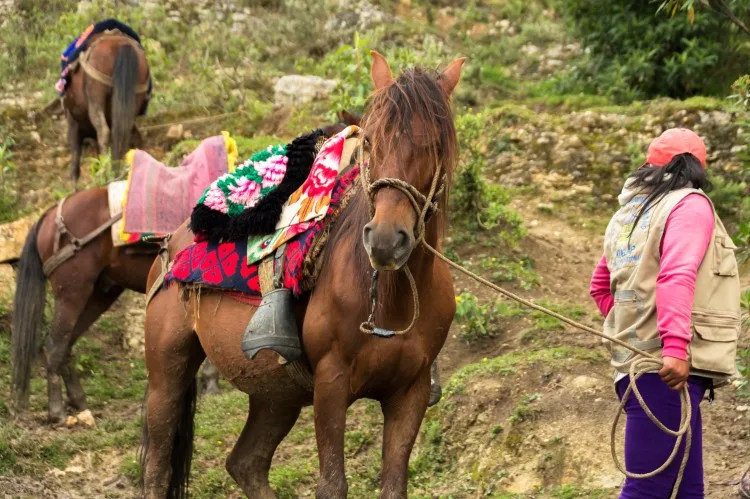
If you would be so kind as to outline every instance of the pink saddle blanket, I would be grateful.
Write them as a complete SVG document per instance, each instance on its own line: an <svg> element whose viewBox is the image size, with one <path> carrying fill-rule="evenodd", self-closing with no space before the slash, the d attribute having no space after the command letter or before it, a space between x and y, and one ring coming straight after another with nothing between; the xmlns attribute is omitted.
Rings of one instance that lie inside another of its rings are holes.
<svg viewBox="0 0 750 499"><path fill-rule="evenodd" d="M192 209L207 187L217 178L229 171L229 160L224 136L219 135L203 140L195 150L183 160L179 167L170 167L160 162L142 150L135 150L130 168L126 198L124 208L124 223L123 232L130 234L164 234L173 232L190 216Z"/></svg>

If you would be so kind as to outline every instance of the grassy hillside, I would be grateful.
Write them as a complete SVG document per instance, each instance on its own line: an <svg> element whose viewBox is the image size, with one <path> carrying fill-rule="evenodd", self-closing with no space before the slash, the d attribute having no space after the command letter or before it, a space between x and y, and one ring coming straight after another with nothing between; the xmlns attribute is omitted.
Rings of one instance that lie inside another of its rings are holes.
<svg viewBox="0 0 750 499"><path fill-rule="evenodd" d="M333 119L338 110L362 111L370 90L369 49L384 52L395 72L414 64L436 68L459 56L469 57L454 102L461 158L451 201L451 225L445 245L447 255L496 282L590 324L601 323L587 292L589 275L600 255L602 234L625 176L642 162L648 142L667 127L689 126L707 141L715 190L711 195L746 259L750 241L746 110L723 95L676 100L625 101L570 84L573 73L586 63L587 55L551 0L473 0L455 8L451 2L251 0L212 2L143 1L137 2L51 0L45 3L19 1L26 11L0 15L0 124L0 223L36 215L69 192L64 121L40 111L53 97L60 50L92 21L115 15L141 33L154 79L154 97L147 117L140 120L149 154L176 165L201 139L227 130L237 138L242 158L271 142L287 140ZM458 314L441 357L446 397L427 414L410 465L410 497L514 497L533 498L614 497L621 478L611 461L606 440L616 405L604 352L598 340L502 300L460 276L456 280ZM142 337L143 298L129 293L76 345L76 363L97 422L96 427L45 425L46 393L43 365L36 368L29 416L13 420L4 401L8 396L12 272L0 268L0 489L13 496L134 497L138 480L137 450L146 370L138 348ZM744 327L738 364L744 377L718 393L718 402L704 413L708 497L725 498L750 459L747 405L750 399L750 332ZM197 442L191 491L198 498L241 497L223 464L245 420L247 398L224 383L220 396L201 398L196 421ZM347 469L351 497L372 497L379 484L381 417L376 403L361 400L350 409L346 440ZM318 475L311 410L307 409L276 455L270 481L280 497L311 497ZM288 74L314 75L339 82L328 96L292 108L276 105L276 79ZM84 166L84 185L104 184L110 179L108 158L95 158L93 147ZM167 134L174 124L183 125L181 134ZM750 308L750 291L745 292L743 304ZM742 286L750 286L744 265Z"/></svg>

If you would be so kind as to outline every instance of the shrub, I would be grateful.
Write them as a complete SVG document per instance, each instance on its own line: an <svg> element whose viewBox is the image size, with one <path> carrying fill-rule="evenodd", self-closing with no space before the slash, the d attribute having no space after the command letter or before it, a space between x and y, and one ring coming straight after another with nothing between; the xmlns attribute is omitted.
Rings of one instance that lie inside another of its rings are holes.
<svg viewBox="0 0 750 499"><path fill-rule="evenodd" d="M503 138L497 139L498 134L488 126L490 116L480 113L466 113L456 118L456 128L460 144L460 160L451 194L451 211L469 230L478 229L495 232L499 239L512 246L525 235L522 218L517 212L509 208L510 196L506 190L496 185L488 184L483 178L482 173L486 154L495 154L511 146ZM495 140L492 149L487 142L491 140Z"/></svg>
<svg viewBox="0 0 750 499"><path fill-rule="evenodd" d="M604 2L597 0L567 0L558 2L559 8L590 53L589 57L570 74L587 92L609 94L622 101L664 95L676 98L683 98L698 94L725 94L728 87L739 76L750 61L750 54L738 44L743 40L728 20L710 11L698 10L692 24L684 17L670 19L666 12L656 13L657 7L652 0L615 0ZM750 3L746 0L731 1L736 12L746 11Z"/></svg>

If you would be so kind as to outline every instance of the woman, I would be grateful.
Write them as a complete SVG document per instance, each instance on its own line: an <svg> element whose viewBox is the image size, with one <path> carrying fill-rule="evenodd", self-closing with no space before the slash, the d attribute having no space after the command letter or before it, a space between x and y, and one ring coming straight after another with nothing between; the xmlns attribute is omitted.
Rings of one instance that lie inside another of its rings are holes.
<svg viewBox="0 0 750 499"><path fill-rule="evenodd" d="M590 292L605 318L605 332L661 358L664 365L659 371L642 375L637 384L647 405L658 419L671 429L677 430L680 422L680 390L687 384L692 404L692 443L678 498L696 498L704 496L700 402L708 390L713 399L713 388L722 384L736 372L735 360L740 321L739 279L733 244L705 191L710 186L706 176L706 146L693 131L680 128L667 130L649 145L646 163L629 177L618 199L621 207L611 220L605 234L604 253L593 274ZM673 449L675 438L663 432L651 421L632 393L626 402L625 467L631 473L649 473L663 464ZM620 498L669 498L675 483L685 442L669 468L649 479L626 479ZM607 342L615 372L616 391L621 399L629 383L629 365L640 356L621 346Z"/></svg>

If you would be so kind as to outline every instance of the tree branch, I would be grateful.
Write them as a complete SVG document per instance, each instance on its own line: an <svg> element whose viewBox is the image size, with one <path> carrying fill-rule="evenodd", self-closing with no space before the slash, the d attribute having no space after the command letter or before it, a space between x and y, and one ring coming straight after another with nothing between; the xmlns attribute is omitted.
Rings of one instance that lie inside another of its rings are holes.
<svg viewBox="0 0 750 499"><path fill-rule="evenodd" d="M744 22L737 17L726 4L723 0L708 0L708 4L713 10L722 15L728 19L738 27L746 34L750 37L750 30L744 23Z"/></svg>

